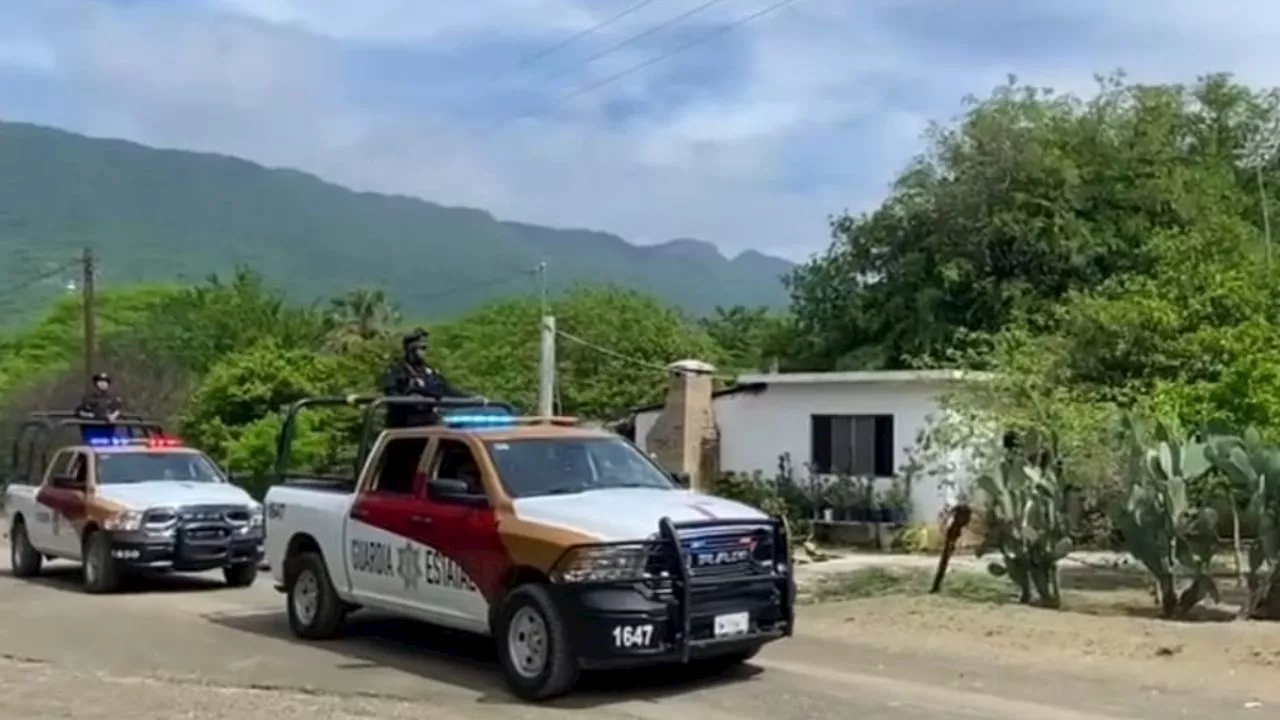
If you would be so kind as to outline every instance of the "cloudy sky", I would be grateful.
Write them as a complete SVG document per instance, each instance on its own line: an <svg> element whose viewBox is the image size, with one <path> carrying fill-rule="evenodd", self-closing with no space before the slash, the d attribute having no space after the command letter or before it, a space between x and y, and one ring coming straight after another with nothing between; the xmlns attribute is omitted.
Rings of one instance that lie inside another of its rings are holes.
<svg viewBox="0 0 1280 720"><path fill-rule="evenodd" d="M297 167L357 188L415 195L441 203L485 208L504 219L613 231L639 243L691 236L713 241L729 255L751 248L799 259L825 246L828 214L873 207L898 169L920 148L926 122L954 117L965 94L984 94L1011 72L1030 82L1088 93L1093 73L1123 67L1140 80L1190 80L1206 71L1229 70L1251 83L1280 85L1280 6L1253 0L799 0L704 42L699 39L775 4L775 0L380 0L0 0L0 116L169 147L222 152L277 166ZM636 11L549 54L544 51L638 4ZM630 73L630 69L683 46L690 49Z"/></svg>

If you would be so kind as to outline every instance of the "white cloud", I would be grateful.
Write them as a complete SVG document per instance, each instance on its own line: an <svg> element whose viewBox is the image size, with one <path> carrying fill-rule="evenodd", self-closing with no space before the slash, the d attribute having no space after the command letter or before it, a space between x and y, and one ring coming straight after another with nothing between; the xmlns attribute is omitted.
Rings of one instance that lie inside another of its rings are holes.
<svg viewBox="0 0 1280 720"><path fill-rule="evenodd" d="M577 31L598 22L597 16L586 4L567 0L487 0L483 2L425 2L411 0L208 0L216 7L228 13L258 19L268 23L291 27L331 38L368 41L422 41L460 33L503 32L502 28L512 22L531 21L533 25L522 25L540 31Z"/></svg>
<svg viewBox="0 0 1280 720"><path fill-rule="evenodd" d="M506 0L472 3L426 3L409 0L208 0L198 3L130 3L51 0L35 11L26 3L0 3L0 96L5 96L4 68L44 75L78 108L73 116L44 117L14 96L5 103L11 116L161 145L238 154L270 164L300 167L358 188L417 195L438 202L483 208L510 219L613 231L631 238L703 237L734 253L750 246L799 258L826 245L829 213L868 208L882 196L896 171L920 148L919 134L929 120L954 116L965 93L984 94L1012 71L1029 82L1089 93L1094 73L1124 65L1142 80L1189 80L1209 70L1231 70L1250 82L1269 83L1280 68L1280 11L1255 0L1224 6L1204 0L1086 0L1037 4L980 0L963 6L923 0L804 0L704 47L560 105L559 94L642 61L689 38L669 36L661 46L643 42L584 68L581 59L696 4L695 0L659 0L619 25L491 86L476 70L515 62L523 52L592 25L635 0ZM484 121L423 98L447 85L483 101ZM770 0L728 0L699 18L723 22L765 6ZM495 61L493 47L521 36L529 45ZM539 111L520 121L527 109L517 89L547 100ZM413 79L420 69L422 86L391 84L390 75ZM737 76L716 79L717 62ZM628 105L646 112L618 116Z"/></svg>

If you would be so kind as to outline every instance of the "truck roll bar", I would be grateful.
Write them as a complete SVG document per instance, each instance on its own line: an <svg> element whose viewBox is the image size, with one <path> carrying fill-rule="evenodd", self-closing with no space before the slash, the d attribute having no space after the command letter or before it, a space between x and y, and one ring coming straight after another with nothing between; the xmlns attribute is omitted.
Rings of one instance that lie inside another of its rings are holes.
<svg viewBox="0 0 1280 720"><path fill-rule="evenodd" d="M498 408L511 415L517 414L514 406L480 397L446 397L438 398L419 396L389 396L352 394L344 396L325 396L305 398L287 406L282 427L277 439L276 465L274 469L275 483L282 483L291 477L288 468L289 455L296 432L298 415L301 410L312 407L362 407L359 445L354 462L352 478L358 478L374 440L374 421L376 410L386 406L427 406L434 409L467 409ZM295 476L299 479L348 481L348 478L319 478L314 474Z"/></svg>
<svg viewBox="0 0 1280 720"><path fill-rule="evenodd" d="M128 428L130 437L150 437L165 434L162 424L138 415L123 414L113 421L84 417L74 412L64 411L41 411L28 414L28 418L19 426L13 440L10 457L9 483L16 482L24 469L29 472L37 467L34 463L38 460L41 471L48 462L52 441L59 430L68 427ZM24 444L26 450L25 459L23 455Z"/></svg>

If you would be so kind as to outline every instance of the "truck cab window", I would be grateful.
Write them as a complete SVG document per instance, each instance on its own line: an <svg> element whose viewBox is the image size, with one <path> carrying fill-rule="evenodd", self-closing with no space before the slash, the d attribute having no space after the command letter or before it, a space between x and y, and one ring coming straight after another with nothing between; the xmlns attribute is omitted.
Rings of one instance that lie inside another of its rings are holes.
<svg viewBox="0 0 1280 720"><path fill-rule="evenodd" d="M479 468L473 453L466 443L456 440L440 440L438 446L438 458L433 479L461 480L467 483L471 492L479 494L484 492L480 479Z"/></svg>
<svg viewBox="0 0 1280 720"><path fill-rule="evenodd" d="M75 462L79 454L72 450L63 450L56 455L50 465L50 478L71 475L76 472Z"/></svg>
<svg viewBox="0 0 1280 720"><path fill-rule="evenodd" d="M390 440L385 447L378 477L371 492L402 495L410 495L414 493L417 472L428 441L427 438L401 438Z"/></svg>

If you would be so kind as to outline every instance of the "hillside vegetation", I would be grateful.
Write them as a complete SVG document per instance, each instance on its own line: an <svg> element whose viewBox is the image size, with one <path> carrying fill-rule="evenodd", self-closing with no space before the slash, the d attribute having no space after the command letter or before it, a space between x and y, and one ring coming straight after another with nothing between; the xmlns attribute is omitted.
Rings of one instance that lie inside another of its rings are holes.
<svg viewBox="0 0 1280 720"><path fill-rule="evenodd" d="M95 139L39 126L0 122L0 257L0 301L10 313L20 307L23 317L75 277L57 275L11 299L9 287L54 268L87 244L99 252L105 284L202 279L244 265L252 266L293 300L309 301L360 286L382 287L411 314L431 317L456 314L496 297L534 290L533 267L545 260L553 292L585 280L642 290L691 313L705 315L718 305L784 306L786 295L779 277L791 269L789 262L750 251L728 261L709 243L685 239L643 248L603 232L556 229L498 220L482 210L445 207L416 199L355 192L294 170L271 170L243 160L216 155L154 149L123 141Z"/></svg>

